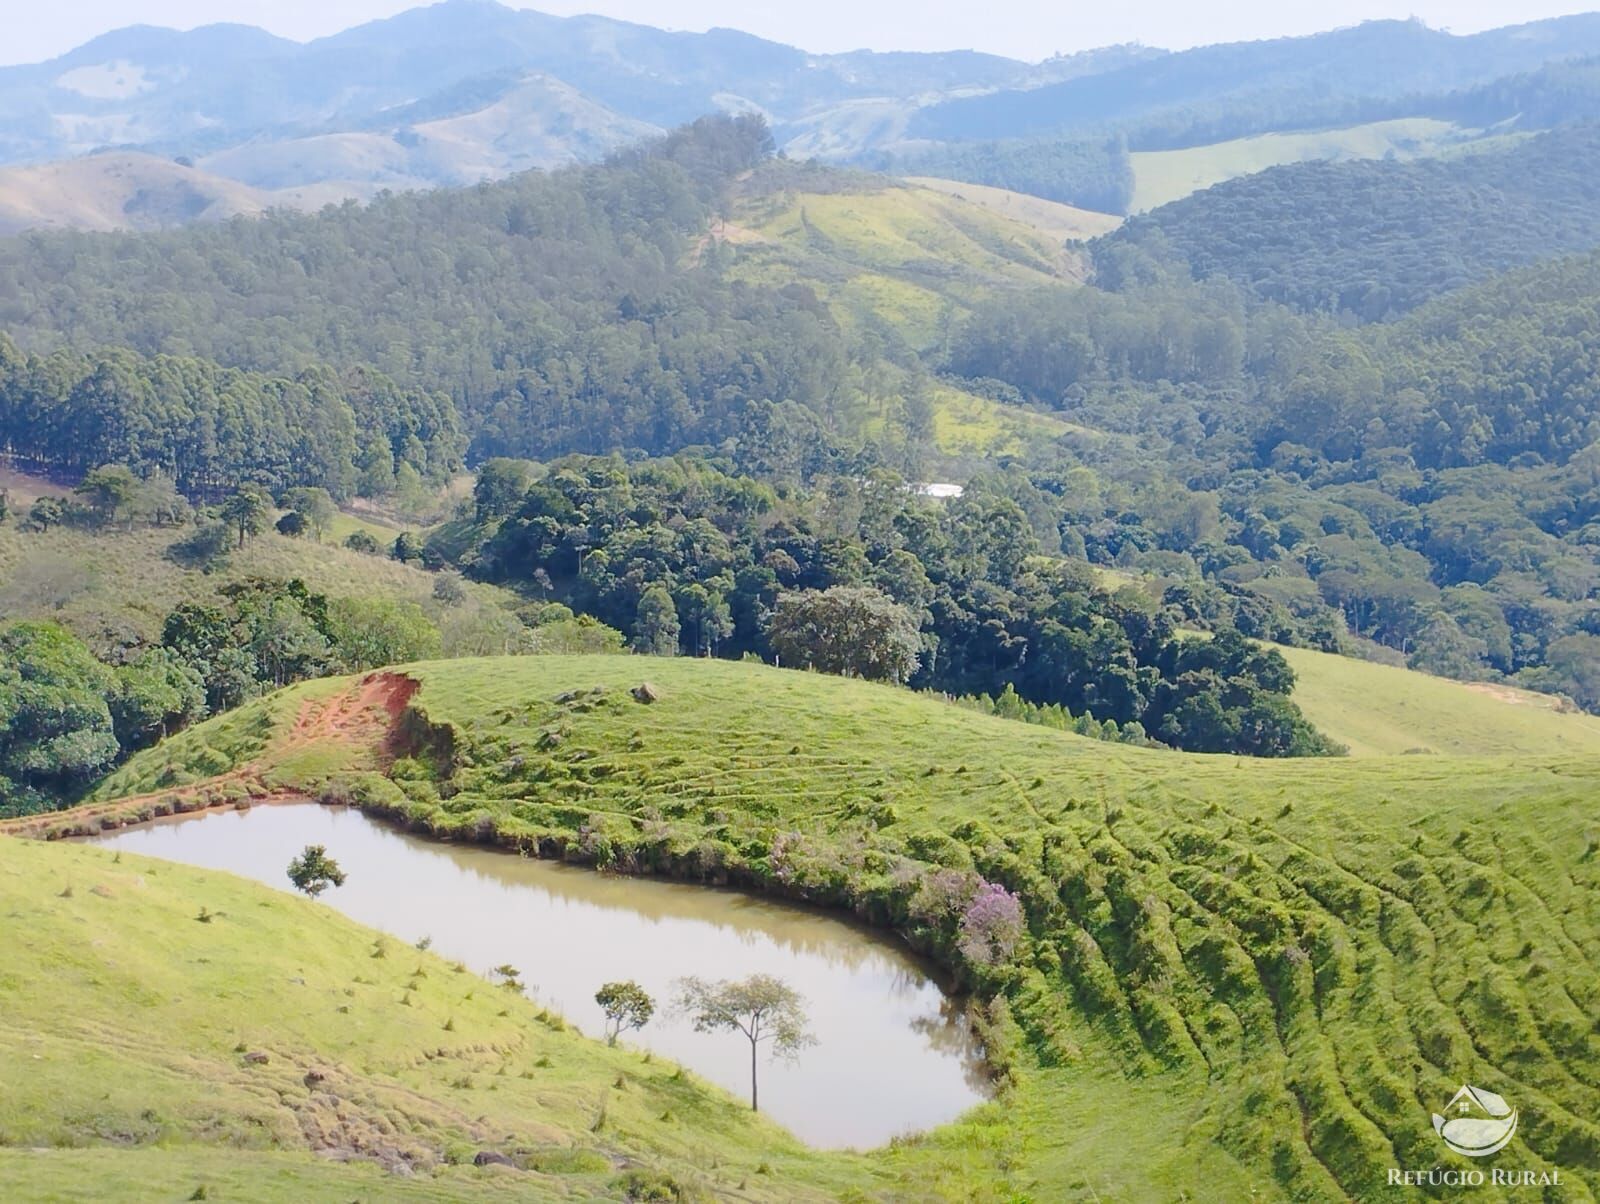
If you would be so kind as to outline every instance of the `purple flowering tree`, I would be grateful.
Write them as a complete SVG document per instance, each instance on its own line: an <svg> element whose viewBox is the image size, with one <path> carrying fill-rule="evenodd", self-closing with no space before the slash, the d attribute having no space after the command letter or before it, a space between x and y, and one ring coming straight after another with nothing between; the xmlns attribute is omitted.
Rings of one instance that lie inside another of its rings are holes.
<svg viewBox="0 0 1600 1204"><path fill-rule="evenodd" d="M960 921L958 947L964 957L974 965L992 967L1009 960L1023 934L1023 914L1019 898L999 884L985 882L973 896Z"/></svg>

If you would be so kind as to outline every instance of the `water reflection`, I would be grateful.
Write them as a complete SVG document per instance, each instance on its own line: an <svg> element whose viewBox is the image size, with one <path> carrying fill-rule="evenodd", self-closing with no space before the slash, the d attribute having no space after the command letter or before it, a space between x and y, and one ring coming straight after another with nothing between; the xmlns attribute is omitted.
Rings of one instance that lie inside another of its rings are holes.
<svg viewBox="0 0 1600 1204"><path fill-rule="evenodd" d="M817 1044L795 1065L772 1061L761 1068L763 1107L813 1145L866 1147L947 1121L984 1097L982 1064L959 1006L944 995L921 963L889 940L836 916L732 891L607 875L494 850L425 840L387 827L355 811L297 804L193 815L108 834L96 843L234 873L286 889L285 866L308 843L324 843L348 874L348 882L322 898L352 918L411 942L430 936L435 951L481 972L508 962L520 969L530 994L594 1036L602 1031L594 991L604 981L633 978L664 1004L678 976L732 977L764 972L783 976L805 995ZM748 1087L748 1050L725 1036L694 1033L687 1023L659 1014L635 1040L741 1095Z"/></svg>

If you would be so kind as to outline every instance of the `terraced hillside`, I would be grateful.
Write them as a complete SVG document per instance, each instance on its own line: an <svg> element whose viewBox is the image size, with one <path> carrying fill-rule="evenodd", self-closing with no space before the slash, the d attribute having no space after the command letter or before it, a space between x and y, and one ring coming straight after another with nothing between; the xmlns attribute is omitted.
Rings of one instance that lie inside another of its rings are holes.
<svg viewBox="0 0 1600 1204"><path fill-rule="evenodd" d="M354 799L416 827L621 869L737 883L843 906L899 931L955 968L985 1002L991 1057L1005 1077L1004 1129L976 1116L868 1161L927 1192L936 1181L949 1198L1390 1199L1389 1169L1466 1165L1441 1146L1428 1118L1467 1081L1503 1095L1521 1110L1520 1131L1495 1166L1561 1175L1563 1200L1594 1199L1600 1184L1600 829L1593 811L1600 761L1591 757L1410 757L1270 762L1177 754L1090 742L860 682L723 662L554 657L432 663L403 671L420 686L395 731L397 761L354 772L305 748L280 779ZM222 726L205 725L129 763L106 794L157 789ZM274 733L324 684L293 690L222 721L259 730L231 756L270 760ZM1020 932L978 928L970 904L1013 891L1025 922ZM785 1166L778 1183L797 1195L839 1164L818 1160ZM858 1187L869 1198L897 1198L892 1185L868 1176ZM639 702L630 691L648 676L657 701Z"/></svg>

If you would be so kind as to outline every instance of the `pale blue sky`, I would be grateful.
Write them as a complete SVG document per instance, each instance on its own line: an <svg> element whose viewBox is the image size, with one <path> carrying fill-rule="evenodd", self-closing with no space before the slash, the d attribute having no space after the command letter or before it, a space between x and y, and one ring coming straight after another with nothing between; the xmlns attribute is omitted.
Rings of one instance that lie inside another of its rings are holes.
<svg viewBox="0 0 1600 1204"><path fill-rule="evenodd" d="M974 48L1028 60L1128 40L1175 49L1212 42L1309 33L1373 18L1418 16L1433 26L1461 33L1600 7L1595 0L1571 4L1548 0L1228 0L1219 3L1167 0L801 0L551 0L529 5L512 0L514 6L564 14L595 12L668 28L698 30L718 25L737 28L817 52L859 48L920 50ZM19 7L6 18L0 63L30 62L53 57L107 30L138 22L185 28L220 20L258 25L280 35L305 40L420 5L417 0L62 0Z"/></svg>

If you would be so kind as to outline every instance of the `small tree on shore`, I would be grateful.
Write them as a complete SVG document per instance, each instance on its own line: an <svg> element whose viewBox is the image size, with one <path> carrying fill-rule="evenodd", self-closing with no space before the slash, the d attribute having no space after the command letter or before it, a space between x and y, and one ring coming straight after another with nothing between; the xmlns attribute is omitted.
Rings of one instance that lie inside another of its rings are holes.
<svg viewBox="0 0 1600 1204"><path fill-rule="evenodd" d="M288 877L296 888L314 899L330 886L337 887L345 882L346 876L335 860L328 856L324 845L307 845L302 854L289 862Z"/></svg>
<svg viewBox="0 0 1600 1204"><path fill-rule="evenodd" d="M638 983L631 981L605 983L596 993L595 998L606 1016L606 1037L608 1045L615 1045L622 1031L643 1029L654 1013L655 1007L654 1001Z"/></svg>
<svg viewBox="0 0 1600 1204"><path fill-rule="evenodd" d="M739 1032L750 1042L751 1109L758 1112L758 1049L764 1043L769 1045L772 1056L793 1060L805 1048L816 1043L814 1037L807 1031L803 997L783 980L767 974L757 974L743 980L710 982L694 977L679 978L676 1010L689 1018L697 1032Z"/></svg>

